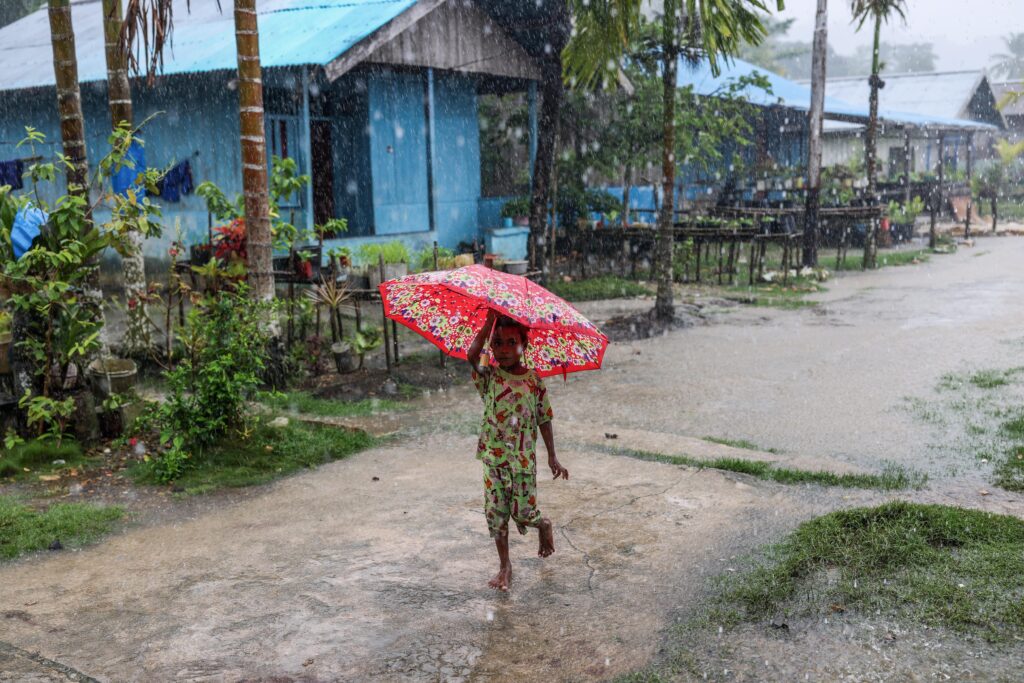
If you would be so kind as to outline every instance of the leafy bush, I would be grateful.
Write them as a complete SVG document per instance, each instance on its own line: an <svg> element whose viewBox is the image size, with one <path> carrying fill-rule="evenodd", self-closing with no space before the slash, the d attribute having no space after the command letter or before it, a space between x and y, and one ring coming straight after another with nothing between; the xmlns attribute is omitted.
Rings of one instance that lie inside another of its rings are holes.
<svg viewBox="0 0 1024 683"><path fill-rule="evenodd" d="M519 196L508 201L503 205L501 213L502 217L513 218L529 216L531 207L531 201L529 197L525 196Z"/></svg>
<svg viewBox="0 0 1024 683"><path fill-rule="evenodd" d="M924 210L924 202L919 196L915 196L912 200L909 205L901 205L895 201L890 202L888 208L888 214L891 221L897 224L908 224L913 223L916 219Z"/></svg>
<svg viewBox="0 0 1024 683"><path fill-rule="evenodd" d="M434 263L434 251L432 247L424 247L415 254L413 261L415 268L418 272L431 271L435 270ZM453 268L454 264L455 252L451 249L444 247L438 247L437 252L437 269L443 270Z"/></svg>
<svg viewBox="0 0 1024 683"><path fill-rule="evenodd" d="M370 243L364 244L359 247L359 253L360 261L365 265L373 265L377 264L382 254L386 264L409 263L411 259L408 249L402 241L394 240L386 243Z"/></svg>
<svg viewBox="0 0 1024 683"><path fill-rule="evenodd" d="M159 443L166 449L153 465L158 478L166 482L176 478L189 466L188 460L233 431L244 435L250 430L252 417L246 402L260 384L268 338L265 328L268 304L252 302L243 285L237 292L225 291L216 296L203 299L190 311L181 338L184 347L182 362L164 374L168 391L167 399L147 415L139 426L159 433Z"/></svg>

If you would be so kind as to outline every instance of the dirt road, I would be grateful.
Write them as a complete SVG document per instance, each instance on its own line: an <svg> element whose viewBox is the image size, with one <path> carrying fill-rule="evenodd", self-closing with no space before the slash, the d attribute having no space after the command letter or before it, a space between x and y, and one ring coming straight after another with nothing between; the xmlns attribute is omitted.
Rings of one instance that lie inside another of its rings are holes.
<svg viewBox="0 0 1024 683"><path fill-rule="evenodd" d="M100 680L280 681L601 680L639 668L658 654L662 629L691 612L709 588L709 579L734 567L737 557L827 510L899 497L950 502L1024 515L1020 497L999 491L981 499L974 490L987 473L973 462L953 475L928 444L929 434L901 406L905 397L928 392L944 372L1009 364L1024 346L1023 239L984 239L977 247L918 266L839 277L821 297L821 308L795 311L744 309L724 314L716 323L610 349L603 372L551 383L562 462L573 472L569 482L541 483L540 505L558 526L556 555L544 561L536 557L536 537L513 539L514 587L510 596L496 595L485 586L497 563L483 523L479 465L472 459L477 401L468 387L433 397L417 428L397 442L274 484L237 504L170 524L129 527L99 545L77 552L28 557L0 568L0 667L12 681L27 678L26 651ZM603 452L604 432L620 434L615 445L710 456L723 451L694 437L743 438L784 452L747 456L839 471L877 471L886 460L929 471L929 489L893 496L867 491L784 486L726 473L645 462ZM829 681L830 663L792 653L787 675ZM40 681L75 675L35 662ZM885 656L865 650L863 664L885 672Z"/></svg>

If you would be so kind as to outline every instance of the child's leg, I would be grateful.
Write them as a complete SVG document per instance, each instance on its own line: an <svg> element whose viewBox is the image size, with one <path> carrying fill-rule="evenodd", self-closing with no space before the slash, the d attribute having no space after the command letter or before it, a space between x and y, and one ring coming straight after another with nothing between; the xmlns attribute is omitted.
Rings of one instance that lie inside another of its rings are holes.
<svg viewBox="0 0 1024 683"><path fill-rule="evenodd" d="M511 477L507 470L502 468L487 468L484 473L485 499L485 515L490 533L494 539L499 558L499 571L489 582L489 586L498 590L507 591L512 577L508 543L508 522L510 514L510 500L512 493Z"/></svg>
<svg viewBox="0 0 1024 683"><path fill-rule="evenodd" d="M553 526L549 519L542 516L537 506L536 479L536 472L513 475L513 492L511 504L511 517L516 523L520 533L527 534L527 527L534 527L538 529L540 538L538 552L539 557L547 557L555 552Z"/></svg>

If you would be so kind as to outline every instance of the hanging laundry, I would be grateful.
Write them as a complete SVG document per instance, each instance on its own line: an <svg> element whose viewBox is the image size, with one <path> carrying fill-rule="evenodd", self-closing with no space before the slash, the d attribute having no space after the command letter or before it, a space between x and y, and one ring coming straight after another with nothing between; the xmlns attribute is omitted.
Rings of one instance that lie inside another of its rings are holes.
<svg viewBox="0 0 1024 683"><path fill-rule="evenodd" d="M42 210L29 204L18 210L15 216L11 231L11 241L15 258L18 259L33 246L34 240L40 235L41 229L48 220L48 214Z"/></svg>
<svg viewBox="0 0 1024 683"><path fill-rule="evenodd" d="M113 175L111 179L114 194L125 195L129 189L133 189L139 199L145 196L145 186L136 183L138 176L146 171L146 166L144 149L137 141L133 141L126 152L123 165Z"/></svg>
<svg viewBox="0 0 1024 683"><path fill-rule="evenodd" d="M23 189L23 182L24 164L22 159L15 159L14 160L0 161L0 186L9 185L12 190Z"/></svg>
<svg viewBox="0 0 1024 683"><path fill-rule="evenodd" d="M189 160L184 160L170 169L158 184L161 199L171 202L179 202L182 195L190 195L194 190L194 184Z"/></svg>

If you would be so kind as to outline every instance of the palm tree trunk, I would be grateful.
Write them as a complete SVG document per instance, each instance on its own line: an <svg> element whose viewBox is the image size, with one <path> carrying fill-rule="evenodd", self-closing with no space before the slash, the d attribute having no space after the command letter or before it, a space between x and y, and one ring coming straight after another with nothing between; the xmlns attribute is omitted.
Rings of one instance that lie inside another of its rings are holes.
<svg viewBox="0 0 1024 683"><path fill-rule="evenodd" d="M88 197L88 177L89 173L84 134L84 119L82 113L74 35L71 13L70 0L49 0L48 6L58 106L61 122L62 150L72 166L67 173L68 193Z"/></svg>
<svg viewBox="0 0 1024 683"><path fill-rule="evenodd" d="M133 230L128 234L129 253L122 258L122 275L125 301L127 305L127 323L123 343L123 353L130 356L143 356L150 348L150 337L144 300L146 284L143 250L143 236ZM132 124L133 118L131 91L128 77L127 54L119 48L122 23L122 0L103 0L105 47L107 74L108 100L112 126L115 130L123 123Z"/></svg>
<svg viewBox="0 0 1024 683"><path fill-rule="evenodd" d="M868 186L867 191L870 205L874 206L878 204L876 181L877 132L878 120L878 91L884 85L879 77L880 62L879 64L880 36L882 17L879 13L875 18L872 69L870 80L869 119L866 140L866 165ZM875 268L877 263L877 241L878 219L872 218L866 237L863 264L864 269Z"/></svg>
<svg viewBox="0 0 1024 683"><path fill-rule="evenodd" d="M803 255L802 262L805 267L816 267L818 263L817 253L818 243L818 222L820 202L820 178L821 174L823 110L826 78L827 36L827 0L817 0L815 27L813 42L812 63L811 106L809 114L808 177L805 214Z"/></svg>
<svg viewBox="0 0 1024 683"><path fill-rule="evenodd" d="M551 33L551 50L541 58L541 105L538 124L538 135L532 181L529 225L530 229L530 256L531 268L539 269L546 275L549 269L545 265L545 250L541 247L546 230L548 205L550 201L555 155L557 131L564 88L562 54L570 34L570 27L566 0L552 3L552 11L554 15L549 24L560 29Z"/></svg>
<svg viewBox="0 0 1024 683"><path fill-rule="evenodd" d="M997 228L997 215L998 211L997 206L997 196L993 195L991 199L992 217L992 232L996 234Z"/></svg>
<svg viewBox="0 0 1024 683"><path fill-rule="evenodd" d="M256 299L268 301L274 299L274 282L272 268L272 242L269 212L267 169L263 101L256 4L256 0L235 0L234 9L238 70L238 89L240 113L241 149L245 211L246 237L251 294Z"/></svg>
<svg viewBox="0 0 1024 683"><path fill-rule="evenodd" d="M674 237L673 223L675 206L674 199L676 161L675 156L675 109L677 89L677 37L676 0L665 0L663 9L662 40L663 62L662 67L663 89L663 135L662 176L663 199L659 215L654 264L657 287L655 310L656 318L663 321L672 319L674 315L672 264Z"/></svg>

